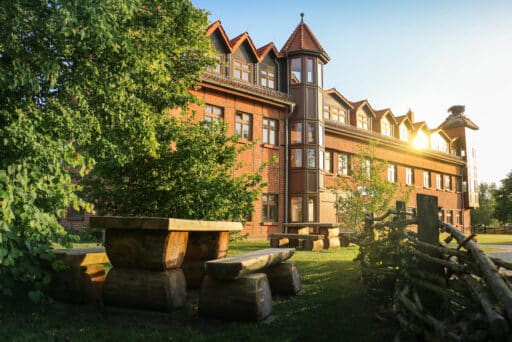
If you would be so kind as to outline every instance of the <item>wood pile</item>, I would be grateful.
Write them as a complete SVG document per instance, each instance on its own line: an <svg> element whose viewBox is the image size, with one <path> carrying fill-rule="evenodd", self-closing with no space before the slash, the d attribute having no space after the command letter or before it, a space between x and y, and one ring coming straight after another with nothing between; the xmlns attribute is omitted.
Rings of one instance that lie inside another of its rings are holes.
<svg viewBox="0 0 512 342"><path fill-rule="evenodd" d="M401 333L404 340L450 341L512 341L512 286L508 279L500 274L500 269L512 270L512 264L486 255L473 240L474 235L466 236L455 227L437 220L437 198L433 201L432 196L418 195L425 197L418 198L418 216L406 220L405 204L397 202L397 210L391 211L379 218L368 217L358 259L361 263L363 280L375 302L386 303L387 308L393 311L402 329ZM439 242L439 232L446 232L450 236L443 242ZM407 231L407 226L417 223L418 233Z"/></svg>

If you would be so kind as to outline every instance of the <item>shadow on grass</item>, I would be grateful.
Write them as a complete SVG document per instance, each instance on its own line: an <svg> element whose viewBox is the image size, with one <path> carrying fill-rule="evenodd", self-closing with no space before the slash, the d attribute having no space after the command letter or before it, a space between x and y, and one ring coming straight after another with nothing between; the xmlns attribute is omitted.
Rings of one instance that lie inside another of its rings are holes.
<svg viewBox="0 0 512 342"><path fill-rule="evenodd" d="M21 303L0 304L0 340L14 341L37 340L70 340L74 341L107 340L140 340L215 341L219 340L234 341L320 341L328 340L340 341L384 341L392 339L396 331L395 322L378 320L374 314L374 307L367 297L360 281L359 264L351 261L357 254L357 248L339 248L339 249L316 252L297 251L291 259L296 261L301 277L304 295L288 298L274 298L272 314L266 321L254 323L216 321L186 315L182 312L175 315L126 315L118 317L111 313L104 314L90 307L84 306L66 306L52 305L44 309ZM268 242L245 242L233 244L230 253L236 254L268 247Z"/></svg>

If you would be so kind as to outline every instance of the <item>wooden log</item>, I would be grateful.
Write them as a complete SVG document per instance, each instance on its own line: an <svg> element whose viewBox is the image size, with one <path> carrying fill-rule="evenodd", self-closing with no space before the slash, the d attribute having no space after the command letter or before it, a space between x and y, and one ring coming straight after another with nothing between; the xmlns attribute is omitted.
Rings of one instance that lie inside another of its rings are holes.
<svg viewBox="0 0 512 342"><path fill-rule="evenodd" d="M304 234L306 235L298 234L293 234L275 233L277 234L272 234L271 233L270 238L283 238L294 239L313 240L320 240L324 239L324 235L318 234Z"/></svg>
<svg viewBox="0 0 512 342"><path fill-rule="evenodd" d="M409 248L409 252L414 255L421 259L430 263L431 263L445 267L453 271L457 272L461 272L465 271L467 267L465 265L456 263L448 260L445 260L433 257L425 253L423 253L419 251L414 248ZM438 272L441 273L443 272Z"/></svg>
<svg viewBox="0 0 512 342"><path fill-rule="evenodd" d="M270 247L272 248L276 248L289 247L289 242L291 241L287 238L271 238L270 241Z"/></svg>
<svg viewBox="0 0 512 342"><path fill-rule="evenodd" d="M90 224L91 228L118 229L126 230L130 229L178 231L188 232L195 231L240 231L244 228L240 222L211 221L180 219L156 217L130 217L108 216L95 216L90 218Z"/></svg>
<svg viewBox="0 0 512 342"><path fill-rule="evenodd" d="M469 240L464 243L465 248L470 252L475 261L481 269L487 285L491 290L496 299L503 304L507 315L507 319L509 323L512 323L512 291L501 277L496 267L489 257L482 251L478 247L474 242ZM466 236L456 228L448 224L442 224L443 228L455 238L459 244L465 240Z"/></svg>
<svg viewBox="0 0 512 342"><path fill-rule="evenodd" d="M200 291L198 312L200 316L226 320L259 321L269 316L272 308L272 296L268 280L266 274L262 273L254 273L241 276L238 279L230 281L223 281L217 280L208 275L204 279Z"/></svg>
<svg viewBox="0 0 512 342"><path fill-rule="evenodd" d="M188 233L162 230L141 230L129 229L125 230L119 229L107 229L105 237L105 244L108 257L114 267L152 270L157 271L180 267L184 259L187 248Z"/></svg>
<svg viewBox="0 0 512 342"><path fill-rule="evenodd" d="M320 227L319 229L319 233L320 235L324 235L326 237L338 237L340 233L340 228L334 228Z"/></svg>
<svg viewBox="0 0 512 342"><path fill-rule="evenodd" d="M69 249L56 249L52 252L60 259L64 262L64 265L71 266L84 266L96 264L102 264L109 263L109 260L105 251L105 247L93 247L89 248Z"/></svg>
<svg viewBox="0 0 512 342"><path fill-rule="evenodd" d="M339 248L340 246L340 238L338 237L328 237L323 240L324 242L324 247L322 248L326 249Z"/></svg>
<svg viewBox="0 0 512 342"><path fill-rule="evenodd" d="M303 250L311 251L315 251L320 250L324 248L324 241L323 239L321 240L304 240L303 245Z"/></svg>
<svg viewBox="0 0 512 342"><path fill-rule="evenodd" d="M310 233L310 227L289 227L287 231L288 231L289 234L293 234L306 235Z"/></svg>
<svg viewBox="0 0 512 342"><path fill-rule="evenodd" d="M206 273L216 279L223 280L232 280L244 275L258 271L262 269L279 263L291 257L296 250L292 248L268 248L231 257L207 261L205 264Z"/></svg>
<svg viewBox="0 0 512 342"><path fill-rule="evenodd" d="M481 306L484 311L486 316L489 323L489 328L494 340L497 341L505 341L508 335L509 331L509 327L507 321L498 313L494 309L494 305L493 301L489 295L478 283L475 278L466 274L461 276L468 286L472 294L476 300Z"/></svg>
<svg viewBox="0 0 512 342"><path fill-rule="evenodd" d="M343 234L339 236L340 246L343 247L348 247L350 244L350 239L347 235Z"/></svg>
<svg viewBox="0 0 512 342"><path fill-rule="evenodd" d="M187 248L182 267L187 283L187 288L192 289L198 289L205 274L204 262L210 260L224 258L227 256L229 244L229 232L190 232L188 239Z"/></svg>
<svg viewBox="0 0 512 342"><path fill-rule="evenodd" d="M273 295L281 295L285 296L296 295L301 292L301 282L298 269L294 261L286 261L278 264L274 266L264 269L263 271L267 276L270 286Z"/></svg>
<svg viewBox="0 0 512 342"><path fill-rule="evenodd" d="M182 306L186 300L186 283L184 275L181 269L173 269L160 272L143 270L131 269L113 268L108 274L104 284L103 291L104 303L111 306L153 310L157 311L170 312Z"/></svg>
<svg viewBox="0 0 512 342"><path fill-rule="evenodd" d="M105 268L103 264L92 264L94 265L81 266L73 265L61 270L51 272L51 282L49 288L49 295L56 300L68 303L85 304L101 304L101 292L105 276Z"/></svg>

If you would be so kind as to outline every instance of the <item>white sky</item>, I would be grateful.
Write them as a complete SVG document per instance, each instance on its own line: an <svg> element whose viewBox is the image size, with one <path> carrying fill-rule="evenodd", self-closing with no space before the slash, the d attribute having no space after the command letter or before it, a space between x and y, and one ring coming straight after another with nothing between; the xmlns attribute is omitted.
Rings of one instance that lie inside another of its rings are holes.
<svg viewBox="0 0 512 342"><path fill-rule="evenodd" d="M210 21L220 19L230 39L247 30L257 48L273 40L279 50L300 21L300 11L305 13L304 19L331 58L325 69L325 89L334 87L350 100L355 101L367 98L374 109L391 108L395 115L403 115L410 107L415 113L416 121L426 121L430 128L436 128L448 114L447 110L452 104L466 105L466 115L481 128L478 132L478 161L480 182L498 182L512 171L512 138L512 0L505 1L448 0L412 1L368 0L352 1L264 0L249 2L230 0L215 1L207 0L192 0L195 6L210 11Z"/></svg>

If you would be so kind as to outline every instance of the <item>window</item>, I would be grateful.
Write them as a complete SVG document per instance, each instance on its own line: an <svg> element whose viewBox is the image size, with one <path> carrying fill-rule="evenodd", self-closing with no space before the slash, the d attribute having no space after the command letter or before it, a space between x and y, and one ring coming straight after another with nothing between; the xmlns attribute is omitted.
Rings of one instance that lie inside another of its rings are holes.
<svg viewBox="0 0 512 342"><path fill-rule="evenodd" d="M293 123L291 129L291 144L303 143L302 142L302 123L298 122L297 123Z"/></svg>
<svg viewBox="0 0 512 342"><path fill-rule="evenodd" d="M314 79L313 72L313 60L308 58L307 60L306 58L306 69L307 83L313 83Z"/></svg>
<svg viewBox="0 0 512 342"><path fill-rule="evenodd" d="M297 148L293 148L289 151L291 151L291 158L290 156L291 167L302 167L302 149Z"/></svg>
<svg viewBox="0 0 512 342"><path fill-rule="evenodd" d="M302 197L294 196L293 195L290 199L291 205L291 221L295 222L299 222L302 221Z"/></svg>
<svg viewBox="0 0 512 342"><path fill-rule="evenodd" d="M346 119L346 114L344 110L342 109L338 109L338 120L337 120L339 123L346 124L347 120Z"/></svg>
<svg viewBox="0 0 512 342"><path fill-rule="evenodd" d="M357 128L368 130L370 129L369 117L368 116L365 112L360 111L357 115Z"/></svg>
<svg viewBox="0 0 512 342"><path fill-rule="evenodd" d="M405 184L408 185L413 185L414 183L414 176L413 169L408 167L406 167L405 172Z"/></svg>
<svg viewBox="0 0 512 342"><path fill-rule="evenodd" d="M223 62L224 60L223 55L217 55L216 57L215 55L216 62L214 66L209 68L210 71L215 72L221 74L222 72L222 68Z"/></svg>
<svg viewBox="0 0 512 342"><path fill-rule="evenodd" d="M381 133L386 136L392 137L393 135L393 128L390 122L385 118L384 117L381 121Z"/></svg>
<svg viewBox="0 0 512 342"><path fill-rule="evenodd" d="M318 143L320 146L324 146L324 126L320 125L317 127L319 128Z"/></svg>
<svg viewBox="0 0 512 342"><path fill-rule="evenodd" d="M310 168L315 168L316 166L316 150L313 148L308 148L307 151L307 167Z"/></svg>
<svg viewBox="0 0 512 342"><path fill-rule="evenodd" d="M444 222L445 218L445 211L446 210L442 209L438 211L438 219L443 222Z"/></svg>
<svg viewBox="0 0 512 342"><path fill-rule="evenodd" d="M364 159L361 166L361 170L364 174L367 177L365 178L370 178L371 174L371 163L370 159Z"/></svg>
<svg viewBox="0 0 512 342"><path fill-rule="evenodd" d="M233 77L240 80L247 82L250 82L251 68L250 64L244 61L237 60L233 60Z"/></svg>
<svg viewBox="0 0 512 342"><path fill-rule="evenodd" d="M331 151L325 151L324 166L324 170L329 173L331 173L333 172L332 165L332 155L333 155Z"/></svg>
<svg viewBox="0 0 512 342"><path fill-rule="evenodd" d="M317 63L317 84L319 87L323 87L323 70L322 65L321 63Z"/></svg>
<svg viewBox="0 0 512 342"><path fill-rule="evenodd" d="M349 159L347 154L341 153L339 154L338 155L338 175L348 175L349 169Z"/></svg>
<svg viewBox="0 0 512 342"><path fill-rule="evenodd" d="M204 121L208 122L212 122L213 121L217 122L223 118L224 109L223 108L207 104L205 107Z"/></svg>
<svg viewBox="0 0 512 342"><path fill-rule="evenodd" d="M307 123L307 142L310 143L314 143L316 142L315 135L315 124L313 123Z"/></svg>
<svg viewBox="0 0 512 342"><path fill-rule="evenodd" d="M447 190L452 190L451 180L451 176L449 175L445 175L444 178L444 189Z"/></svg>
<svg viewBox="0 0 512 342"><path fill-rule="evenodd" d="M324 165L324 161L325 155L324 151L321 151L320 149L319 154L319 169L322 170L323 170L325 166Z"/></svg>
<svg viewBox="0 0 512 342"><path fill-rule="evenodd" d="M436 189L442 189L442 178L440 174L436 174Z"/></svg>
<svg viewBox="0 0 512 342"><path fill-rule="evenodd" d="M324 120L329 120L330 118L329 106L325 105L323 107L323 116Z"/></svg>
<svg viewBox="0 0 512 342"><path fill-rule="evenodd" d="M388 164L387 173L387 177L388 181L392 182L396 182L396 165L392 164Z"/></svg>
<svg viewBox="0 0 512 342"><path fill-rule="evenodd" d="M461 212L462 211L458 210L455 212L456 218L455 216L455 221L457 225L462 225L462 217Z"/></svg>
<svg viewBox="0 0 512 342"><path fill-rule="evenodd" d="M462 192L462 181L461 177L455 177L455 181L456 191L458 192Z"/></svg>
<svg viewBox="0 0 512 342"><path fill-rule="evenodd" d="M263 143L268 144L277 145L277 120L263 118Z"/></svg>
<svg viewBox="0 0 512 342"><path fill-rule="evenodd" d="M244 113L237 113L235 119L235 129L236 133L241 139L246 140L252 140L252 115Z"/></svg>
<svg viewBox="0 0 512 342"><path fill-rule="evenodd" d="M297 84L301 83L301 70L302 66L301 59L299 58L295 58L291 60L291 84Z"/></svg>
<svg viewBox="0 0 512 342"><path fill-rule="evenodd" d="M428 171L423 171L423 186L426 188L430 188L431 185L430 180L430 172Z"/></svg>
<svg viewBox="0 0 512 342"><path fill-rule="evenodd" d="M438 133L436 133L431 136L431 141L432 149L442 152L447 153L449 152L448 142Z"/></svg>
<svg viewBox="0 0 512 342"><path fill-rule="evenodd" d="M274 89L275 89L275 73L273 69L267 68L269 69L261 69L260 72L260 85Z"/></svg>
<svg viewBox="0 0 512 342"><path fill-rule="evenodd" d="M267 222L277 222L278 220L278 195L274 194L264 194L262 197L262 221Z"/></svg>
<svg viewBox="0 0 512 342"><path fill-rule="evenodd" d="M453 221L452 210L447 210L446 213L446 223L453 224Z"/></svg>
<svg viewBox="0 0 512 342"><path fill-rule="evenodd" d="M400 140L408 142L410 139L410 132L406 125L405 124L401 124L399 128L399 136Z"/></svg>
<svg viewBox="0 0 512 342"><path fill-rule="evenodd" d="M311 198L309 198L308 201L308 222L312 222L315 221L315 199Z"/></svg>

